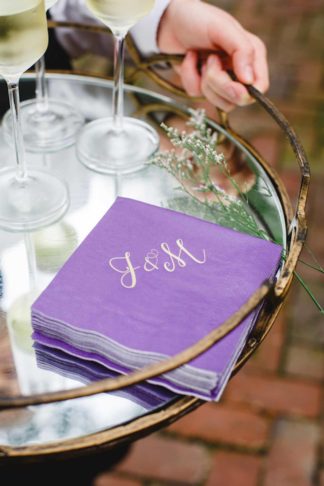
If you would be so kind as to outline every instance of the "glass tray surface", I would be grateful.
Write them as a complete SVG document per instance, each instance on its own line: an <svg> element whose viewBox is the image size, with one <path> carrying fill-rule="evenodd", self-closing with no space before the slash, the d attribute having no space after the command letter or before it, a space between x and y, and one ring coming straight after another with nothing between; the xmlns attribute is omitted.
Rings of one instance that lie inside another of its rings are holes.
<svg viewBox="0 0 324 486"><path fill-rule="evenodd" d="M86 169L77 159L74 146L58 152L42 154L27 154L27 164L48 170L67 181L70 190L71 204L65 217L56 224L31 233L10 233L0 229L0 396L26 395L79 387L83 382L73 377L73 370L65 375L38 368L36 362L30 334L30 306L36 295L45 288L72 252L82 241L113 203L117 195L134 198L148 203L175 209L204 218L203 205L193 204L189 196L179 192L176 180L158 167L146 166L141 171L126 175L101 175ZM170 400L158 405L145 406L136 399L130 390L125 389L122 394L115 392L0 413L0 445L16 447L66 440L93 434L130 421L167 405ZM246 179L247 194L251 209L271 238L286 247L286 228L283 208L273 183L267 172L244 144L215 122L210 123L219 133L224 146L242 172L242 180ZM110 115L112 86L110 81L75 75L49 74L49 87L51 96L68 100L78 106L87 120ZM172 121L182 120L175 113L187 114L187 107L167 97L140 88L126 87L125 111L128 116L145 111L149 114L145 119L157 129L161 120ZM0 129L0 168L15 164L12 149L4 139ZM34 95L34 77L26 74L21 81L21 99L28 99ZM0 108L2 116L8 107L6 91L3 82L0 86ZM168 143L161 132L161 147Z"/></svg>

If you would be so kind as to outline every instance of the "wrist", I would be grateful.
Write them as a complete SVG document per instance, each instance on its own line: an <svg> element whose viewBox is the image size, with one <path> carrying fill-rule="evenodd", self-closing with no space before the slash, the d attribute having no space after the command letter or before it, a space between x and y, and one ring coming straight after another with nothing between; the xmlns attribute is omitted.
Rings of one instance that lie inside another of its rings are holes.
<svg viewBox="0 0 324 486"><path fill-rule="evenodd" d="M184 53L186 50L181 41L181 30L184 26L181 26L181 20L183 17L182 13L184 8L186 9L190 8L190 4L199 2L201 0L171 0L171 1L162 16L160 22L157 35L157 43L160 51L166 53Z"/></svg>

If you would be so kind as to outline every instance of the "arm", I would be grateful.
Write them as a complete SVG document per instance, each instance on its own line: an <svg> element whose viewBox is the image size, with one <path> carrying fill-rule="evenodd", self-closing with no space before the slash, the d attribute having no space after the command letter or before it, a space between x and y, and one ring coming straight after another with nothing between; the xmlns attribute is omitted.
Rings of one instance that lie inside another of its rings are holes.
<svg viewBox="0 0 324 486"><path fill-rule="evenodd" d="M241 83L252 84L262 92L268 90L269 80L265 46L259 38L246 30L230 15L221 9L199 0L157 0L151 13L140 21L131 31L137 46L146 54L160 50L167 53L185 53L185 58L179 70L184 89L192 96L204 96L215 105L229 112L237 105L249 104L251 100L246 89ZM89 51L104 55L110 55L106 36L73 32L69 30L64 31L60 30L58 34L59 40L73 58ZM83 0L61 0L50 10L55 20L66 20L94 24L100 23L88 10ZM232 68L240 82L232 81L226 70L223 59L212 51L223 50L228 56L227 64ZM204 51L209 53L200 70L199 56Z"/></svg>

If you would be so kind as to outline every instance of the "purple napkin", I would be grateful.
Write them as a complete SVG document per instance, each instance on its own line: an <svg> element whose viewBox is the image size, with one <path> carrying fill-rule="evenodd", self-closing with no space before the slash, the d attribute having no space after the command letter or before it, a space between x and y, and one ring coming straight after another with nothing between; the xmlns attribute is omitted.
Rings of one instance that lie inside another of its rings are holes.
<svg viewBox="0 0 324 486"><path fill-rule="evenodd" d="M37 342L34 345L36 357L38 367L61 375L65 377L80 381L85 384L104 379L117 377L119 374L95 362L88 359L80 359L54 347L49 347ZM176 395L166 389L159 386L152 385L146 382L141 383L112 392L108 392L112 395L123 397L128 399L150 411L154 408L159 407L176 398Z"/></svg>
<svg viewBox="0 0 324 486"><path fill-rule="evenodd" d="M93 353L102 365L124 373L164 359L181 351L194 343L220 324L241 306L263 281L276 273L282 248L273 243L228 229L184 214L125 198L118 198L111 208L74 253L47 288L35 302L32 309L32 322L36 340L41 336L60 343L61 349L68 345L71 354L79 356L80 352ZM206 399L217 399L228 379L255 319L255 311L242 324L211 349L190 363L151 381L162 384L175 392L190 394Z"/></svg>

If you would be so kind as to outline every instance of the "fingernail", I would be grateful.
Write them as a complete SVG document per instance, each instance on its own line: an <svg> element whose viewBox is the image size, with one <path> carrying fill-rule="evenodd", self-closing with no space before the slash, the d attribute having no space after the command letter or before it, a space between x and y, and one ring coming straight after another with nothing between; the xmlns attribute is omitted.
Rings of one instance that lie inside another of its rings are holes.
<svg viewBox="0 0 324 486"><path fill-rule="evenodd" d="M250 65L246 65L243 69L244 79L245 82L249 84L253 83L254 77L254 75L252 67Z"/></svg>
<svg viewBox="0 0 324 486"><path fill-rule="evenodd" d="M248 93L241 95L238 105L239 103L239 106L245 106L251 104L251 98Z"/></svg>

